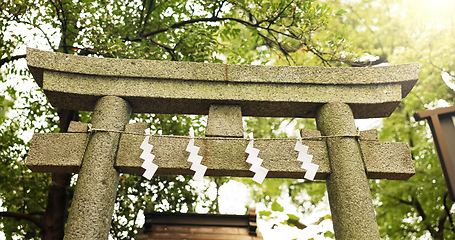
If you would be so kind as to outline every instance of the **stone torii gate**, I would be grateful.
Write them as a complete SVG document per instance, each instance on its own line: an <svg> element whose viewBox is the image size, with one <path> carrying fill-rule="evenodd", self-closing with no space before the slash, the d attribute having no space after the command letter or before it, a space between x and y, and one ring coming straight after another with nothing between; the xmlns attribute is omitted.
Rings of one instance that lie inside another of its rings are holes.
<svg viewBox="0 0 455 240"><path fill-rule="evenodd" d="M195 145L200 146L199 154L203 156L202 164L208 167L206 175L251 177L250 165L244 161L248 155L244 151L249 141L243 137L242 116L316 118L318 131L302 129L303 144L309 146L309 154L313 155L313 163L320 165L315 178L326 181L336 239L379 239L379 233L367 179L389 179L406 180L415 173L408 145L404 143L386 143L377 141L377 133L373 130L358 133L354 122L354 118L376 118L389 116L412 88L418 79L418 63L372 68L341 68L237 65L181 62L94 58L28 49L27 58L29 69L53 106L60 109L93 111L91 125L96 131L89 131L86 124L72 122L68 133L58 133L34 134L26 164L33 172L78 172L79 176L66 228L65 239L108 239L109 231L120 172L138 174L143 173L140 145L144 138L145 123L128 124L130 113L208 114L206 137L195 138ZM255 139L255 148L261 149L259 156L264 160L262 165L269 170L267 177L282 178L303 178L306 171L300 167L301 162L297 161L298 152L294 150L296 139ZM194 174L186 160L190 154L184 150L190 138L181 136L151 136L149 142L153 145L154 163L158 165L157 174Z"/></svg>

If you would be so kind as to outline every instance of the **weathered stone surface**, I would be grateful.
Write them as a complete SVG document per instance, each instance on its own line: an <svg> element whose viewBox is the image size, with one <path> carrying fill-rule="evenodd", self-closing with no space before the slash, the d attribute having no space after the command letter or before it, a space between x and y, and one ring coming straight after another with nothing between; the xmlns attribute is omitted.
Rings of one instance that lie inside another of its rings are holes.
<svg viewBox="0 0 455 240"><path fill-rule="evenodd" d="M241 107L238 105L210 105L210 107L207 121L206 136L211 137L243 137L243 127Z"/></svg>
<svg viewBox="0 0 455 240"><path fill-rule="evenodd" d="M397 83L402 84L402 95L404 99L415 84L411 79L416 81L418 77L418 64L414 63L382 67L358 68L336 68L318 67L312 66L308 67L296 66L272 66L250 65L228 65L228 81L235 82L264 82L293 83L299 84L306 83L314 83L332 85L365 85L374 84Z"/></svg>
<svg viewBox="0 0 455 240"><path fill-rule="evenodd" d="M88 133L61 133L57 134L39 133L35 133L32 138L30 144L30 149L26 161L26 166L34 172L70 173L79 171L88 141Z"/></svg>
<svg viewBox="0 0 455 240"><path fill-rule="evenodd" d="M383 142L361 141L360 145L368 179L406 180L415 174L414 165L409 147L406 143L393 143ZM390 161L389 159L394 159L394 161ZM397 171L399 168L399 174Z"/></svg>
<svg viewBox="0 0 455 240"><path fill-rule="evenodd" d="M226 176L251 177L255 174L249 171L250 165L245 162L248 155L244 152L248 143L247 139L212 139L204 138L195 140L195 145L201 148L199 154L204 157L202 164L208 167L206 174L208 176ZM257 140L256 138L254 147L260 149L259 157L264 159L262 166L269 170L267 177L296 178L302 178L305 173L304 169L300 168L301 162L297 161L298 152L294 151L295 139L271 140ZM187 137L166 137L154 136L150 138L150 143L155 146L153 153L156 156L154 161L159 167L156 174L176 174L191 175L195 173L190 170L191 163L187 162L188 154L185 150L189 140ZM142 138L132 137L127 145L120 146L119 153L116 165L120 171L130 173L141 174L145 171L140 166L143 161L138 157L142 152L137 150L142 142ZM309 154L314 155L313 162L320 165L316 179L324 179L330 173L330 169L326 160L326 151L324 142L318 141L304 141L303 143L310 147Z"/></svg>
<svg viewBox="0 0 455 240"><path fill-rule="evenodd" d="M303 139L303 137L308 138L317 138L322 136L320 132L321 131L309 129L301 129L300 131L300 135L301 135Z"/></svg>
<svg viewBox="0 0 455 240"><path fill-rule="evenodd" d="M367 174L368 179L378 179L401 180L406 180L415 174L415 170L409 146L407 143L399 143L378 142L378 137L377 130L373 129L360 132L360 140L359 142ZM397 172L397 168L399 172L399 175ZM389 159L395 159L392 161Z"/></svg>
<svg viewBox="0 0 455 240"><path fill-rule="evenodd" d="M331 174L327 177L326 181L330 207L332 215L335 238L340 240L363 239L380 239L380 237L375 215L373 204L364 164L362 160L361 148L356 139L351 137L338 137L327 139L327 146L331 170ZM354 120L354 117L349 106L343 103L328 103L319 109L316 119L317 125L323 136L344 135L355 135L357 131Z"/></svg>
<svg viewBox="0 0 455 240"><path fill-rule="evenodd" d="M248 170L251 165L245 162L248 155L245 150L249 140L245 139L233 138L204 137L195 139L195 146L200 147L199 154L205 158L200 163L208 167L206 176L224 176L251 177L255 174ZM259 157L264 159L262 166L269 170L267 177L274 178L303 178L306 171L300 167L302 162L297 161L298 152L294 150L296 139L255 139L254 143L254 147L260 149ZM151 136L149 143L154 146L152 153L155 155L154 163L160 166L155 174L174 174L193 175L194 171L190 170L191 163L187 161L189 153L185 151L187 145L190 138L179 136ZM119 144L116 165L120 172L137 174L141 174L145 171L140 165L144 162L139 157L142 152L140 146L145 136L129 134L123 134ZM313 155L313 162L320 165L316 178L319 179L325 179L330 172L330 168L328 164L325 143L319 140L305 140L302 142L310 147L309 154ZM134 128L126 128L131 131L142 133L146 126L135 125Z"/></svg>
<svg viewBox="0 0 455 240"><path fill-rule="evenodd" d="M110 229L118 183L119 173L114 167L115 159L119 143L120 133L108 132L94 132L90 137L87 145L79 173L75 190L65 231L64 240L83 239L108 239ZM94 128L123 131L131 113L131 107L129 103L119 97L107 96L100 98L95 107L91 123ZM66 144L76 149L76 146L71 146L71 142Z"/></svg>
<svg viewBox="0 0 455 240"><path fill-rule="evenodd" d="M77 172L80 167L84 151L87 143L88 133L46 134L36 133L32 139L32 144L26 164L33 172ZM364 141L360 140L360 144L368 178L393 179L409 179L415 172L407 144L399 143L386 143L368 140ZM244 151L248 143L247 139L231 138L224 139L204 137L196 139L195 144L201 148L199 154L204 156L203 165L208 166L207 175L214 176L233 176L250 177L254 175L249 170L250 165L245 162L247 155ZM271 169L267 177L296 178L302 178L306 171L301 168L301 162L296 160L298 153L294 149L296 139L255 139L254 146L260 150L259 157L264 159L263 167ZM187 161L188 155L185 149L190 138L175 136L152 136L149 142L155 146L152 152L156 157L154 161L160 167L156 174L177 174L192 175L195 173L189 169L190 165ZM115 166L121 172L135 174L142 174L144 170L140 167L144 160L139 158L142 151L139 147L144 139L143 135L122 134L119 145ZM320 165L316 179L324 180L331 171L329 165L327 149L325 140L316 138L321 137L320 131L306 129L302 129L301 134L304 138L315 138L314 140L304 140L303 143L310 146L309 153L314 156L313 162ZM142 134L147 127L146 123L141 122L127 125L124 131ZM360 132L361 138L367 133L371 135L374 131Z"/></svg>
<svg viewBox="0 0 455 240"><path fill-rule="evenodd" d="M88 124L76 121L71 121L69 126L68 128L68 132L87 132L88 130Z"/></svg>
<svg viewBox="0 0 455 240"><path fill-rule="evenodd" d="M91 111L96 101L102 96L111 95L119 96L129 101L133 106L133 112L171 113L178 114L208 114L210 104L232 104L241 105L243 116L311 117L315 117L317 108L328 102L344 102L350 105L356 118L383 117L390 115L404 96L405 97L418 79L418 63L406 64L388 67L360 68L291 67L287 66L248 66L200 63L94 58L47 52L28 48L27 58L29 67L37 83L42 87L53 106L59 108Z"/></svg>
<svg viewBox="0 0 455 240"><path fill-rule="evenodd" d="M39 86L43 86L43 70L63 72L85 75L94 75L110 77L119 77L165 79L200 81L225 81L226 66L223 64L212 64L189 62L161 61L155 61L136 59L126 59L98 58L88 57L58 53L49 52L31 48L27 48L27 62Z"/></svg>
<svg viewBox="0 0 455 240"><path fill-rule="evenodd" d="M366 140L377 141L378 139L378 134L376 129L373 129L369 130L359 132L360 140Z"/></svg>
<svg viewBox="0 0 455 240"><path fill-rule="evenodd" d="M147 127L147 123L145 122L139 122L135 123L127 124L125 127L125 132L130 133L132 133L145 134L145 130ZM128 135L129 134L125 134L121 136L123 137Z"/></svg>

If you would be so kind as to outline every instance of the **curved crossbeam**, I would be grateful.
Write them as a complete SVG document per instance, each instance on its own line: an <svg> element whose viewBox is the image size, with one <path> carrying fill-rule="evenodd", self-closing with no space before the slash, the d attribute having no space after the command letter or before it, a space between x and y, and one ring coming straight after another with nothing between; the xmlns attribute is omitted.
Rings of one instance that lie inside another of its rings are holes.
<svg viewBox="0 0 455 240"><path fill-rule="evenodd" d="M418 79L418 63L381 67L359 68L339 68L280 66L259 66L142 60L95 58L43 51L29 48L27 52L27 63L38 85L42 87L52 105L56 108L91 111L98 98L108 95L119 96L129 101L133 106L133 111L147 113L198 114L207 115L211 104L231 104L240 105L244 116L315 117L317 108L328 102L341 102L349 104L356 118L386 117L391 114L403 98L407 95Z"/></svg>

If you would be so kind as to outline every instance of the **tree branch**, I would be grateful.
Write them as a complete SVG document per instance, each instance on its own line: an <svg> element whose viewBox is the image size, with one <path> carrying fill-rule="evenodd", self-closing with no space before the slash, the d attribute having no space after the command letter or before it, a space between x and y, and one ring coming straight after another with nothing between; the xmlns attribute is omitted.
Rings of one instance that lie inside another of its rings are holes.
<svg viewBox="0 0 455 240"><path fill-rule="evenodd" d="M328 60L323 57L323 53L320 52L312 48L308 47L308 44L304 44L307 46L308 51L312 52L315 55L324 62L322 63L326 65L330 67L331 67L331 65Z"/></svg>
<svg viewBox="0 0 455 240"><path fill-rule="evenodd" d="M214 17L218 17L218 16L221 12L224 5L227 1L225 0L221 2L219 7L217 11L214 13Z"/></svg>
<svg viewBox="0 0 455 240"><path fill-rule="evenodd" d="M157 8L162 4L160 3L158 3L157 7L152 5L157 4L156 2L152 1L149 1L147 6L145 6L147 3L148 2L144 0L143 2L143 6L144 6L141 13L141 17L140 24L139 29L140 27L141 34L143 33L147 25L150 18L151 13ZM144 16L144 10L146 10L147 11L145 17Z"/></svg>
<svg viewBox="0 0 455 240"><path fill-rule="evenodd" d="M260 26L261 23L266 22L270 22L265 20L254 23L237 18L229 17L218 17L214 16L209 18L197 18L184 21L174 24L168 27L155 30L138 36L138 39L127 37L121 38L129 41L138 41L141 39L146 38L150 36L165 32L171 29L179 28L188 25L197 23L208 22L232 21L233 21L249 27L258 28L276 33L283 35L287 37L294 38L292 35L282 32L266 27Z"/></svg>
<svg viewBox="0 0 455 240"><path fill-rule="evenodd" d="M51 41L45 32L41 27L40 25L36 24L34 24L28 21L23 21L19 20L16 22L21 23L27 24L29 25L36 28L41 32L48 43L50 48L55 52L56 51L57 51L53 46Z"/></svg>
<svg viewBox="0 0 455 240"><path fill-rule="evenodd" d="M23 55L19 55L8 57L6 57L0 60L0 68L5 64L9 62L13 61L23 58L27 57L26 56L26 54L21 54Z"/></svg>
<svg viewBox="0 0 455 240"><path fill-rule="evenodd" d="M427 217L427 216L423 209L423 208L419 201L414 196L412 199L413 204L416 208L417 211L424 221Z"/></svg>
<svg viewBox="0 0 455 240"><path fill-rule="evenodd" d="M447 217L447 213L443 212L445 213L441 216L440 217L438 223L438 231L436 232L438 237L439 237L441 240L444 232L444 226L445 220L446 220L448 216Z"/></svg>
<svg viewBox="0 0 455 240"><path fill-rule="evenodd" d="M289 2L275 17L275 18L272 19L274 20L271 20L272 23L276 21L286 10L287 8L291 6L292 2L293 3L295 2L293 1ZM281 2L280 5L284 3L285 2Z"/></svg>
<svg viewBox="0 0 455 240"><path fill-rule="evenodd" d="M285 10L291 6L292 2L284 7L278 14L271 19L267 19L259 21L252 22L237 18L229 17L218 17L218 13L210 17L196 18L175 23L167 27L151 31L147 33L139 33L135 36L129 36L121 37L122 40L127 41L137 42L145 39L150 41L156 45L163 48L170 53L173 59L177 59L174 54L174 49L168 46L162 44L149 38L151 36L165 32L169 30L183 27L188 25L206 22L212 22L233 21L241 24L247 27L258 30L265 30L270 33L275 40L262 34L258 34L267 42L271 42L279 47L279 48L284 54L289 63L289 52L285 48L283 44L279 43L277 37L273 35L274 33L280 35L294 39L300 41L302 40L301 37L294 35L294 34L281 31L274 29L271 27L275 22L285 11ZM328 60L322 56L325 54L313 49L309 48L308 51L312 53L318 57L325 64L323 65L331 66ZM261 26L262 23L268 23L267 26Z"/></svg>
<svg viewBox="0 0 455 240"><path fill-rule="evenodd" d="M408 201L401 199L397 199L399 202L407 205L413 205L413 202L412 201Z"/></svg>
<svg viewBox="0 0 455 240"><path fill-rule="evenodd" d="M412 196L412 201L419 215L421 216L424 223L426 229L430 232L431 236L435 238L436 239L440 239L436 237L439 235L438 234L432 226L427 222L425 223L426 218L427 220L427 216L423 209L422 205L420 203L417 198L413 197Z"/></svg>
<svg viewBox="0 0 455 240"><path fill-rule="evenodd" d="M254 27L260 27L250 22L241 19L229 17L220 18L215 16L214 17L206 18L197 18L184 21L177 23L174 24L166 28L163 28L152 31L141 35L140 37L142 38L146 38L153 35L168 31L168 30L182 27L186 25L197 23L206 22L216 22L229 20L237 22L247 26Z"/></svg>
<svg viewBox="0 0 455 240"><path fill-rule="evenodd" d="M274 33L269 32L270 35L274 38L274 42L277 44L278 44L280 50L284 55L289 64L291 64L291 60L290 62L291 59L294 64L295 64L295 62L293 58L291 57L290 56L289 52L287 51L285 47L278 39L275 35L272 34ZM259 32L258 33L259 35Z"/></svg>
<svg viewBox="0 0 455 240"><path fill-rule="evenodd" d="M154 44L165 49L171 56L173 61L177 61L177 59L174 52L174 49L161 43L156 41L152 39L146 39L152 42Z"/></svg>
<svg viewBox="0 0 455 240"><path fill-rule="evenodd" d="M31 222L38 226L41 230L44 230L45 228L44 224L41 220L41 219L36 217L29 214L13 212L0 212L0 217L6 217L13 218L19 220L26 220Z"/></svg>
<svg viewBox="0 0 455 240"><path fill-rule="evenodd" d="M450 209L447 205L447 202L446 201L448 196L448 192L447 191L444 195L443 202L444 208L449 219L449 221L451 228L452 232L454 232L455 234L455 229L452 217L450 212L451 206Z"/></svg>

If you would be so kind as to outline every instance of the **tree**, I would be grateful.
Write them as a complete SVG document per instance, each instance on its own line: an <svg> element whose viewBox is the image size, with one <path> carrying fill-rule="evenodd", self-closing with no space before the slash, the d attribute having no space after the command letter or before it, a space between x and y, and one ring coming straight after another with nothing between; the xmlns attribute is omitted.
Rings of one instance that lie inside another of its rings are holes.
<svg viewBox="0 0 455 240"><path fill-rule="evenodd" d="M47 102L41 91L33 84L29 72L20 66L25 56L21 51L25 45L59 52L97 57L155 59L174 61L219 62L248 64L255 63L272 63L275 58L288 64L332 65L339 64L339 60L351 61L348 48L342 35L327 34L326 25L340 13L325 4L310 0L280 1L206 1L198 0L186 2L174 1L95 1L41 0L37 1L17 0L8 0L0 4L0 28L0 66L2 70L2 80L8 87L7 95L1 98L2 103L11 107L11 116L0 122L1 140L0 196L3 211L0 215L0 222L8 239L17 236L30 239L58 239L62 237L67 208L71 198L74 184L73 176L66 174L32 174L23 164L28 147L28 139L22 135L27 132L47 132L66 131L69 121L78 119L87 123L90 119L90 113L53 109ZM161 176L148 183L138 176L122 175L117 198L116 208L111 235L117 238L133 238L136 232L138 212L143 211L176 211L193 210L196 204L202 202L188 182L190 178ZM201 132L203 117L160 115L138 115L133 117L137 121L147 121L155 134L186 134L191 125ZM20 78L20 88L13 83L13 76ZM216 205L207 202L207 210L216 209ZM167 190L165 198L155 193ZM23 85L34 85L24 90Z"/></svg>

